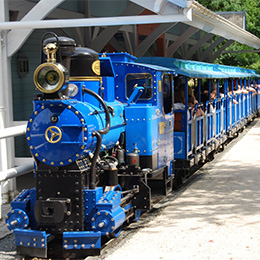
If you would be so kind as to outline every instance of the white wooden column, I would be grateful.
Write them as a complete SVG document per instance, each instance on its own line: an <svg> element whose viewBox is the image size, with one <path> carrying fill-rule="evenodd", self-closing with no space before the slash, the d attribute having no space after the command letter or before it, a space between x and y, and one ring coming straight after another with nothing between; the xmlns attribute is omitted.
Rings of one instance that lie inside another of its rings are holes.
<svg viewBox="0 0 260 260"><path fill-rule="evenodd" d="M12 108L10 111L10 107L12 107L12 95L9 94L13 92L12 91L10 76L11 67L10 64L10 59L7 55L7 31L0 31L0 86L0 129L3 129L9 126L12 119ZM9 139L0 139L0 172L5 171L11 166L14 159L14 148L13 141ZM4 203L8 202L9 196L9 188L12 188L13 191L15 186L15 181L6 181L1 183L0 189L0 206ZM8 1L0 0L0 22L6 22L9 20L8 11ZM0 209L0 218L2 218L2 214Z"/></svg>

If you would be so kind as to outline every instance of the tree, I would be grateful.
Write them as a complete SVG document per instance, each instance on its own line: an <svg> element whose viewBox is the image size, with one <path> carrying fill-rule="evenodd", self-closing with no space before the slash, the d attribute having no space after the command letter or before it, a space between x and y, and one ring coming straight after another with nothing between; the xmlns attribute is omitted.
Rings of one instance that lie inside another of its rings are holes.
<svg viewBox="0 0 260 260"><path fill-rule="evenodd" d="M250 0L198 0L198 2L207 8L214 12L239 11L245 11L246 19L246 29L250 32L260 38L260 1ZM220 56L215 62L224 64L229 65L239 66L248 68L257 69L260 73L260 69L259 54L257 53L225 53ZM227 48L226 51L250 50L254 49L244 45L240 44L236 42Z"/></svg>

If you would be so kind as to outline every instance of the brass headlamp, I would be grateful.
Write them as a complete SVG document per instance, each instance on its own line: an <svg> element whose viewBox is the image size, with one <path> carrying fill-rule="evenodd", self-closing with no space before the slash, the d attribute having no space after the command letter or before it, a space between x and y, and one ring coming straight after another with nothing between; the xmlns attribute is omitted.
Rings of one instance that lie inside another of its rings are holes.
<svg viewBox="0 0 260 260"><path fill-rule="evenodd" d="M58 49L56 43L48 43L44 48L44 50L47 56L47 62L42 64L37 67L34 73L34 82L37 89L44 93L50 94L59 91L64 85L68 83L69 79L69 74L66 68L62 65L60 63L56 63L56 53Z"/></svg>

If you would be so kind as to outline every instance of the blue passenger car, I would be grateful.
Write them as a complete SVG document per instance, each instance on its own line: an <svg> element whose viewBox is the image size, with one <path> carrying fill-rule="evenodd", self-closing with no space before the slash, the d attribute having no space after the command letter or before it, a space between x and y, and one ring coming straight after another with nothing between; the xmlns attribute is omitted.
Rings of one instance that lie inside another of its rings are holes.
<svg viewBox="0 0 260 260"><path fill-rule="evenodd" d="M250 120L256 115L257 109L257 96L255 91L245 91L240 93L235 90L248 88L249 82L258 77L255 71L235 67L205 63L201 62L159 57L143 57L138 59L138 62L160 65L169 68L173 69L177 72L178 76L175 81L175 89L181 86L185 95L185 109L174 110L175 117L174 146L175 169L181 171L181 178L183 178L183 171L188 170L202 162L213 157L214 153L217 149L222 148L227 138L232 137ZM189 103L189 97L193 93L198 102L193 108Z"/></svg>

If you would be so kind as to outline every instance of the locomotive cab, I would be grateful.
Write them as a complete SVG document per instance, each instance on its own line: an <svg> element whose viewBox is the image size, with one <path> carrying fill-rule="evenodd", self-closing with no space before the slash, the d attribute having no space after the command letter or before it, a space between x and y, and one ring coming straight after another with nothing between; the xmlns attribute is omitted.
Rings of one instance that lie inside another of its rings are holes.
<svg viewBox="0 0 260 260"><path fill-rule="evenodd" d="M134 167L146 168L148 172L147 179L149 186L154 186L155 188L162 187L164 193L171 191L174 174L173 169L173 78L176 74L173 70L162 67L139 63L136 62L136 58L126 53L106 53L101 55L111 58L116 75L115 80L115 96L118 101L127 104L125 111L126 129L125 133L126 153L126 161L138 162L129 171L130 174L136 172ZM141 89L141 93L137 99L132 97ZM138 153L138 160L134 159Z"/></svg>

